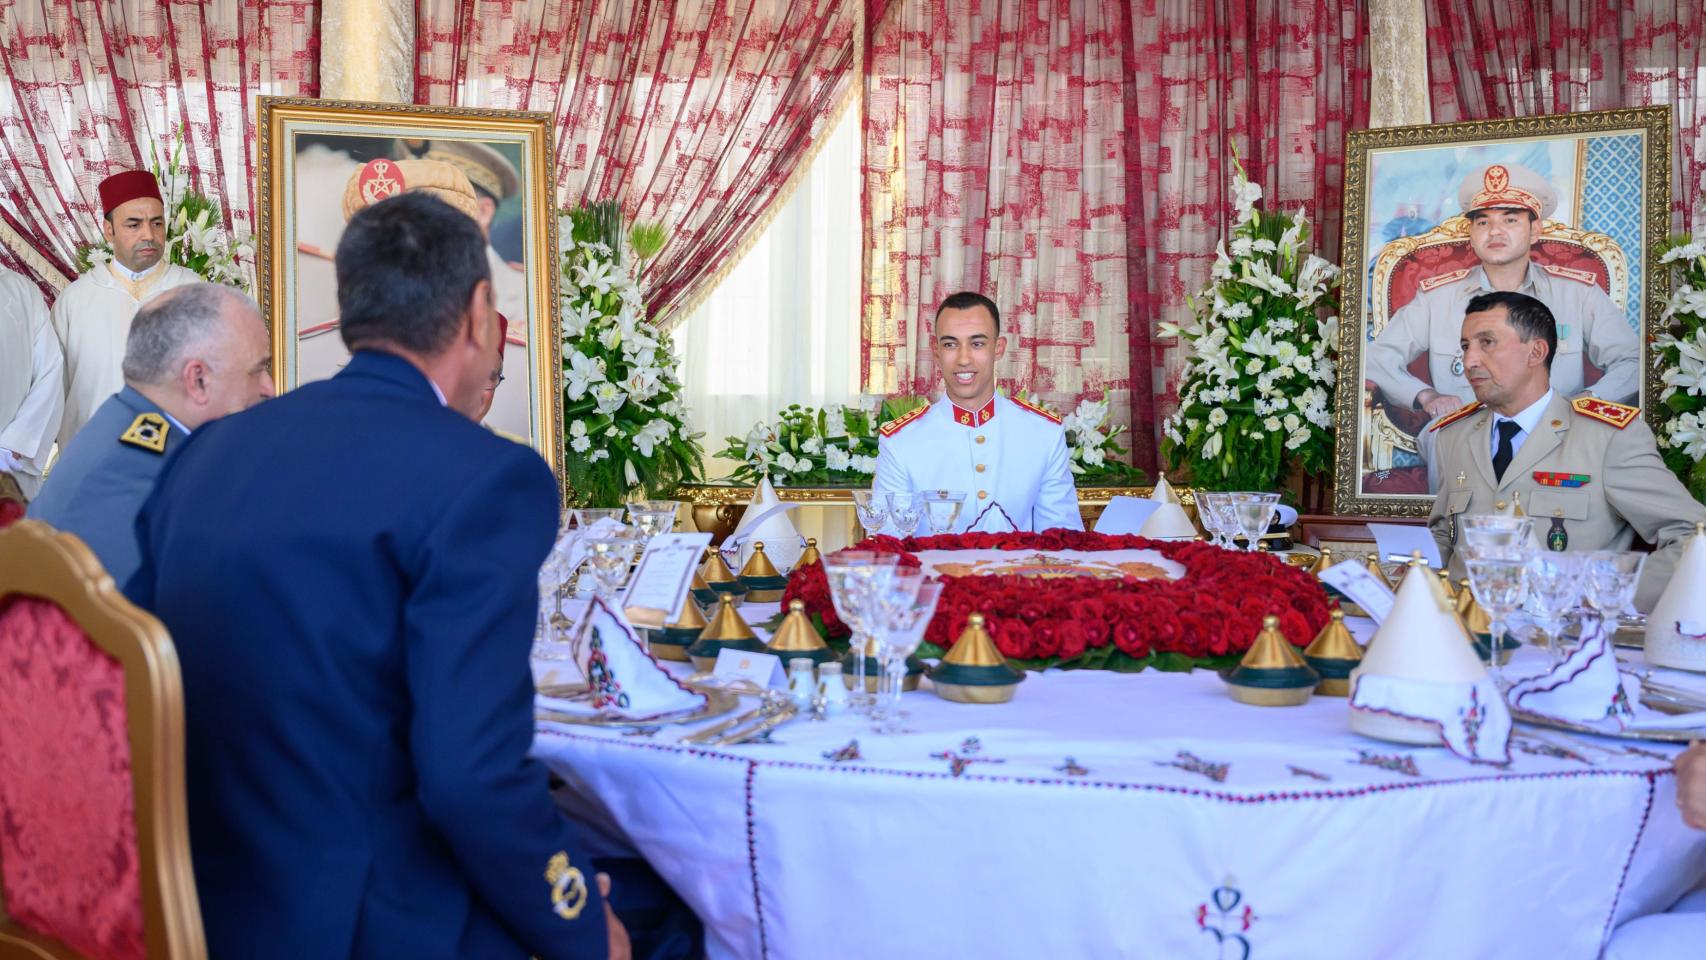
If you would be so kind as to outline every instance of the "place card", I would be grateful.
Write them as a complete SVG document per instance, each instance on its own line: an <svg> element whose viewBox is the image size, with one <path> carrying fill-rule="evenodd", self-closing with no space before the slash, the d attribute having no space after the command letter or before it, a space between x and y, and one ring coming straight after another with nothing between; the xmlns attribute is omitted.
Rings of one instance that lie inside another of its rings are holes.
<svg viewBox="0 0 1706 960"><path fill-rule="evenodd" d="M690 587L693 573L712 538L711 533L672 533L658 535L648 544L631 578L623 603L625 616L632 625L653 629L662 629L681 607Z"/></svg>
<svg viewBox="0 0 1706 960"><path fill-rule="evenodd" d="M742 682L749 683L761 689L785 686L786 677L780 657L773 654L744 651L724 647L719 653L713 672L714 685L727 686L737 686Z"/></svg>
<svg viewBox="0 0 1706 960"><path fill-rule="evenodd" d="M1139 535L1144 522L1161 506L1161 502L1144 497L1126 496L1113 496L1097 520L1093 532L1106 535Z"/></svg>
<svg viewBox="0 0 1706 960"><path fill-rule="evenodd" d="M1383 622L1393 606L1395 595L1392 589L1375 578L1362 562L1355 560L1347 560L1334 565L1321 573L1320 579L1360 606L1378 623Z"/></svg>
<svg viewBox="0 0 1706 960"><path fill-rule="evenodd" d="M1400 524L1368 523L1367 526L1375 538L1378 552L1382 559L1392 562L1408 562L1417 551L1432 569L1438 570L1442 565L1437 542L1428 527Z"/></svg>

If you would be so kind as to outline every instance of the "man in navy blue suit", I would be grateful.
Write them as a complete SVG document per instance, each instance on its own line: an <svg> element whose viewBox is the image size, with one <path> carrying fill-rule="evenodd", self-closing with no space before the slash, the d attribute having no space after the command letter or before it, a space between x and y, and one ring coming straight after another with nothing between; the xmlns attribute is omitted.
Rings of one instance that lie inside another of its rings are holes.
<svg viewBox="0 0 1706 960"><path fill-rule="evenodd" d="M608 911L598 878L571 824L549 798L545 769L527 756L533 733L529 648L537 601L536 574L556 532L557 487L542 458L471 421L497 361L500 337L482 235L476 222L434 197L411 192L368 207L351 219L335 256L343 335L353 358L339 374L198 430L171 457L137 523L144 564L130 585L132 599L159 615L177 643L186 695L189 809L195 871L211 955L247 958L549 958L627 956L627 933Z"/></svg>

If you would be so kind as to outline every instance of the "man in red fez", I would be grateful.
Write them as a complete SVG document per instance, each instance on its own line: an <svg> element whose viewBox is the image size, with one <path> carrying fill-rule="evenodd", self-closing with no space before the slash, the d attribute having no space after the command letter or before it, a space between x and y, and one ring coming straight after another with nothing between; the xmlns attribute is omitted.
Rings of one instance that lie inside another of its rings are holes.
<svg viewBox="0 0 1706 960"><path fill-rule="evenodd" d="M103 211L102 233L112 249L112 259L97 264L63 291L51 310L51 322L65 353L65 406L56 441L62 450L105 400L124 386L121 364L130 324L140 306L163 291L198 280L194 272L171 263L166 256L166 222L162 195L153 173L134 170L111 175L97 187Z"/></svg>

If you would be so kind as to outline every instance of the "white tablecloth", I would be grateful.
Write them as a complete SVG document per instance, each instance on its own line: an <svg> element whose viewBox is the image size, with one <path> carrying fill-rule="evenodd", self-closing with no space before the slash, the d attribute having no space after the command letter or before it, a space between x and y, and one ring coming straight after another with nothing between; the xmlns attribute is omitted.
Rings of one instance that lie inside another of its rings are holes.
<svg viewBox="0 0 1706 960"><path fill-rule="evenodd" d="M999 957L1331 958L1593 958L1616 923L1661 910L1706 876L1706 836L1680 823L1669 761L1678 747L1598 739L1615 752L1632 745L1654 755L1578 750L1582 760L1516 750L1508 771L1470 765L1439 748L1417 749L1365 739L1348 731L1345 700L1319 697L1301 708L1258 708L1233 703L1214 674L1051 672L1031 675L1007 706L958 705L923 690L907 696L913 733L885 738L854 716L784 725L771 743L711 749L676 744L692 728L667 726L650 735L543 723L534 750L568 782L576 814L627 837L704 919L711 956L752 958ZM863 759L836 763L824 756L856 739Z"/></svg>

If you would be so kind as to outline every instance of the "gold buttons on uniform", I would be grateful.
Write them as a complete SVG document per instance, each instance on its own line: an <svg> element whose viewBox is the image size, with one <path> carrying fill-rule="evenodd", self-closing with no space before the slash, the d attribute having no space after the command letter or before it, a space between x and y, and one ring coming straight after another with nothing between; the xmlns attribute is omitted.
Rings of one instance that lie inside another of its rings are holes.
<svg viewBox="0 0 1706 960"><path fill-rule="evenodd" d="M985 472L986 468L984 464L977 464L975 467L976 472L980 473Z"/></svg>
<svg viewBox="0 0 1706 960"><path fill-rule="evenodd" d="M1495 509L1501 511L1505 510L1507 507L1507 502L1502 500L1496 502Z"/></svg>
<svg viewBox="0 0 1706 960"><path fill-rule="evenodd" d="M1564 512L1562 508L1556 508L1554 511L1554 517L1560 517L1564 516Z"/></svg>
<svg viewBox="0 0 1706 960"><path fill-rule="evenodd" d="M977 494L978 499L982 500L987 498L987 492L983 490L979 490Z"/></svg>
<svg viewBox="0 0 1706 960"><path fill-rule="evenodd" d="M982 435L975 436L975 443L981 444L985 442L985 437Z"/></svg>
<svg viewBox="0 0 1706 960"><path fill-rule="evenodd" d="M1561 420L1554 419L1551 423L1552 428L1556 428L1561 427L1563 424Z"/></svg>

